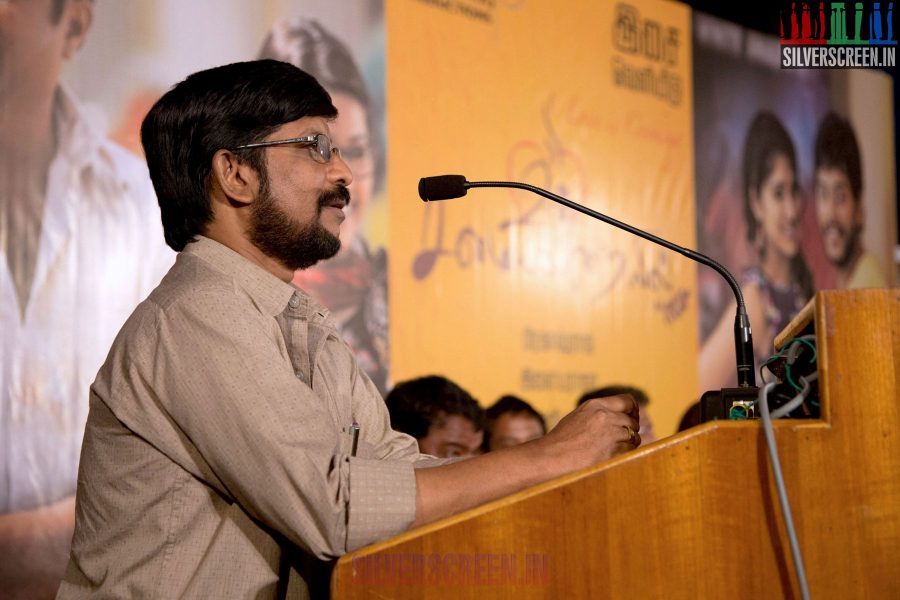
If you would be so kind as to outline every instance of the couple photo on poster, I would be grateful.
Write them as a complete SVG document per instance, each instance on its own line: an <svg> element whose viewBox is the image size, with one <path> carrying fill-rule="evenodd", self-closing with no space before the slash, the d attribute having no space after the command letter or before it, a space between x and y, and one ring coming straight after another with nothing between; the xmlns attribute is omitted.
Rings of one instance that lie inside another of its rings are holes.
<svg viewBox="0 0 900 600"><path fill-rule="evenodd" d="M725 25L721 30L760 42L729 45L709 33L722 25L713 18L695 13L695 144L698 244L700 251L716 258L732 271L742 286L753 330L755 362L761 364L774 353L773 339L820 289L890 287L890 245L880 241L896 239L890 208L895 196L884 162L894 159L877 154L884 143L860 137L857 120L870 119L876 110L851 104L850 83L827 71L781 71L777 63L778 40ZM699 271L701 345L699 368L701 390L733 385L730 351L733 345L733 300L716 275ZM878 85L883 74L863 73L852 82L857 86ZM732 52L733 48L762 48L769 53ZM873 103L884 102L876 87L870 95ZM891 138L882 128L882 138Z"/></svg>

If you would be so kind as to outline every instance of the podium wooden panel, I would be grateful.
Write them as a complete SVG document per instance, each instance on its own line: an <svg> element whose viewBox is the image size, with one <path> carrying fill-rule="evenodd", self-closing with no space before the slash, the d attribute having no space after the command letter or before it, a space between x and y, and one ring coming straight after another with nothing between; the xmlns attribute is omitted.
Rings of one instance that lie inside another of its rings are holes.
<svg viewBox="0 0 900 600"><path fill-rule="evenodd" d="M800 598L760 422L710 422L604 463L443 520L342 557L331 578L334 599L429 598ZM821 291L780 339L803 330L812 319L817 335L822 414L821 420L784 420L774 423L777 443L813 598L900 598L900 290Z"/></svg>

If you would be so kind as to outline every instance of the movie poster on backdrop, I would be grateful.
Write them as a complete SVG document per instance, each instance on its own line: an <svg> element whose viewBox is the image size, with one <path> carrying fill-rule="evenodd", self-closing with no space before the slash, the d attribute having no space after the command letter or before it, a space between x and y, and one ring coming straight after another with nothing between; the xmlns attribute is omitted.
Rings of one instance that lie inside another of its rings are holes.
<svg viewBox="0 0 900 600"><path fill-rule="evenodd" d="M773 338L819 289L854 287L885 287L893 285L892 253L897 237L892 83L885 73L875 70L847 69L781 69L779 40L700 13L694 13L694 106L698 249L723 263L741 282L752 324L757 366L774 353ZM736 384L732 364L734 297L719 277L709 270L698 271L700 302L700 358L698 362L700 389L713 389Z"/></svg>
<svg viewBox="0 0 900 600"><path fill-rule="evenodd" d="M3 598L53 598L66 564L72 532L76 474L90 386L121 324L170 267L175 255L164 244L159 212L139 142L139 124L153 102L167 89L193 71L267 55L292 62L317 75L332 94L343 118L333 126L334 141L354 171L353 202L343 229L344 250L332 264L297 275L297 282L319 298L333 313L368 373L384 390L388 374L387 269L387 205L384 196L384 63L382 2L370 0L335 3L328 0L194 0L131 0L124 2L33 0L26 2L0 2L0 250L0 330L4 331L0 359L0 588Z"/></svg>
<svg viewBox="0 0 900 600"><path fill-rule="evenodd" d="M337 4L329 1L267 0L250 5L241 1L156 2L141 0L129 3L113 3L97 7L98 28L106 26L107 32L94 31L103 41L85 48L85 58L70 75L74 85L90 89L89 98L96 103L113 138L134 152L141 155L138 131L142 116L165 89L191 72L214 65L258 58L272 58L293 63L317 77L331 94L342 117L334 126L334 141L353 170L352 198L342 230L342 250L335 259L298 274L294 281L328 308L366 371L383 393L388 385L389 359L387 308L387 203L384 199L384 54L383 5L379 1L357 0ZM118 32L116 20L134 33L125 39ZM218 11L215 27L206 17L212 9ZM110 77L117 77L122 85L107 86Z"/></svg>
<svg viewBox="0 0 900 600"><path fill-rule="evenodd" d="M391 0L386 5L388 80L389 183L391 208L391 267L392 371L395 381L440 372L469 390L487 407L503 394L517 393L547 415L551 424L571 409L583 391L613 383L638 385L650 393L649 412L664 435L672 432L684 407L696 399L696 273L694 263L657 246L523 190L479 189L458 200L423 204L417 196L417 182L423 176L461 172L471 180L516 180L535 185L686 246L694 243L690 43L689 10L670 2L581 3L577 8L549 0L453 1Z"/></svg>

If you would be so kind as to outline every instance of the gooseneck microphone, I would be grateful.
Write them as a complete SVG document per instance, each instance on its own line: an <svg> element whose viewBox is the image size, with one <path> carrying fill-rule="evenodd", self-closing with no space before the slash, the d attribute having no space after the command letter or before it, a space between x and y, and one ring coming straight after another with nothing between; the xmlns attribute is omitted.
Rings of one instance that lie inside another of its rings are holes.
<svg viewBox="0 0 900 600"><path fill-rule="evenodd" d="M458 198L466 195L469 188L487 187L523 189L534 193L664 247L711 268L724 277L734 294L737 304L734 331L738 385L743 388L755 386L754 356L751 329L741 289L734 277L726 268L708 256L680 246L647 232L610 217L538 187L523 183L495 181L469 182L461 175L441 175L420 179L418 189L421 199L426 202Z"/></svg>

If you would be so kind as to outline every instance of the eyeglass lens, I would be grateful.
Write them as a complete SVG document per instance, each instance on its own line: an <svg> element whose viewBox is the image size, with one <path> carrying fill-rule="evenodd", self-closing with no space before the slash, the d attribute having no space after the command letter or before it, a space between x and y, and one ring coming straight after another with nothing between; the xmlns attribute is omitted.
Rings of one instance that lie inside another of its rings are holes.
<svg viewBox="0 0 900 600"><path fill-rule="evenodd" d="M324 134L317 134L315 141L315 149L318 155L321 157L322 161L326 163L330 161L333 155L343 156L341 152L338 148L333 147L330 138Z"/></svg>

